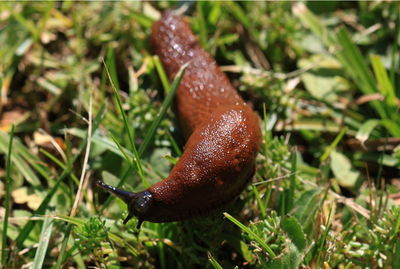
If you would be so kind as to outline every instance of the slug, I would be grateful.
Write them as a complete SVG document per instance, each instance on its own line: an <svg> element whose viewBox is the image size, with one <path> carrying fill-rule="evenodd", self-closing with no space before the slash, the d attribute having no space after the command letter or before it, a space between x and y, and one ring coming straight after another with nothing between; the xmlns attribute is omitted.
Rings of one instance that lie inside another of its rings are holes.
<svg viewBox="0 0 400 269"><path fill-rule="evenodd" d="M117 189L98 180L97 185L122 199L128 206L129 213L124 223L134 216L138 217L138 229L143 221L158 222L166 222L182 220L202 215L233 200L244 188L255 172L255 158L261 143L261 135L258 116L243 100L214 60L206 51L201 48L188 23L181 16L175 15L172 11L168 11L163 14L161 19L153 24L150 42L154 51L159 57L170 79L174 77L182 65L190 61L183 76L175 98L176 111L180 125L187 140L182 156L173 168L168 177L139 193L133 193Z"/></svg>

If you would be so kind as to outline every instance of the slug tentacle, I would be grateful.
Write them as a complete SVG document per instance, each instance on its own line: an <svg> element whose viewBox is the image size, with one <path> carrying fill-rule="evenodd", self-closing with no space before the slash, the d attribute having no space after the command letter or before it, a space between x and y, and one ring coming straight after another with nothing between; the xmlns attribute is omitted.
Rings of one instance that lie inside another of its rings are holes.
<svg viewBox="0 0 400 269"><path fill-rule="evenodd" d="M130 192L116 188L105 183L100 180L96 181L96 185L118 197L126 203L128 207L128 215L123 222L125 225L129 220L135 216L138 217L138 221L137 228L139 229L143 221L152 210L152 206L153 202L152 194L147 190L138 193Z"/></svg>
<svg viewBox="0 0 400 269"><path fill-rule="evenodd" d="M133 197L135 197L136 193L134 193L119 189L109 185L100 180L97 180L96 183L97 186L115 195L125 202L128 206L131 201L132 201Z"/></svg>

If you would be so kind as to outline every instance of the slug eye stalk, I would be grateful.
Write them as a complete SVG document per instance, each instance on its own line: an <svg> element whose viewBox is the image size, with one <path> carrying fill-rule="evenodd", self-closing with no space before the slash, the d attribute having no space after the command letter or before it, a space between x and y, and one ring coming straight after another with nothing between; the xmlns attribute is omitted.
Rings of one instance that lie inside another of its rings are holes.
<svg viewBox="0 0 400 269"><path fill-rule="evenodd" d="M150 192L146 190L138 193L130 192L116 188L105 183L97 179L96 185L101 188L116 196L122 200L127 204L128 208L128 215L123 222L125 225L129 220L135 216L138 217L137 229L140 229L141 225L144 220L144 216L149 212L152 202L152 196Z"/></svg>
<svg viewBox="0 0 400 269"><path fill-rule="evenodd" d="M96 183L97 186L120 198L122 200L128 205L136 194L137 193L134 193L119 189L109 185L99 180L97 180Z"/></svg>

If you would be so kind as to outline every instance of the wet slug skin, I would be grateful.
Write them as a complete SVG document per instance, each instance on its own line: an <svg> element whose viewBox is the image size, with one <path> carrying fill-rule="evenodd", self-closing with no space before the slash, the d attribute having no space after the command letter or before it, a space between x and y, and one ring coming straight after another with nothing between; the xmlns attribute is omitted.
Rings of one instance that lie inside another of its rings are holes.
<svg viewBox="0 0 400 269"><path fill-rule="evenodd" d="M150 40L153 51L158 55L170 79L174 78L181 66L190 61L186 69L176 94L175 101L176 110L180 125L187 140L183 154L170 173L168 177L140 193L132 193L117 189L98 181L97 185L118 196L127 203L129 212L127 220L134 216L138 218L138 228L143 221L158 222L167 222L181 220L205 214L211 210L227 203L235 198L243 189L254 174L255 168L255 158L261 142L261 134L258 117L254 111L245 103L212 57L204 50L200 46L186 21L172 12L168 11L163 14L161 19L153 24Z"/></svg>

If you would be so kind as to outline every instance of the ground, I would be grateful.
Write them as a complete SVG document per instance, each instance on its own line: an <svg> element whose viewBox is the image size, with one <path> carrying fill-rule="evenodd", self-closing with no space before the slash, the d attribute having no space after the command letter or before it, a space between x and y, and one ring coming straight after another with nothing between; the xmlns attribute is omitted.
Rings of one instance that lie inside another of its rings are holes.
<svg viewBox="0 0 400 269"><path fill-rule="evenodd" d="M398 207L400 182L400 100L400 8L397 2L235 2L231 1L215 2L84 2L65 1L61 2L16 3L0 2L0 170L1 262L5 268L65 268L107 268L361 268L400 268L400 211ZM148 42L151 24L167 8L183 10L201 44L219 63L241 95L258 113L262 122L263 144L257 158L257 172L251 183L233 203L204 217L188 221L162 224L144 223L140 232L135 229L137 220L133 219L126 225L121 224L127 213L125 205L96 187L93 183L98 179L131 191L139 191L166 177L183 150L184 140L173 110L173 96L177 81L168 81L158 58L153 55Z"/></svg>

